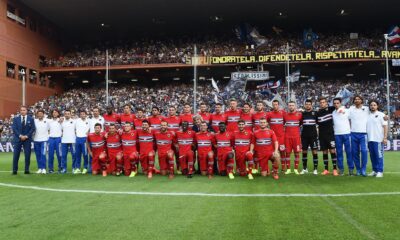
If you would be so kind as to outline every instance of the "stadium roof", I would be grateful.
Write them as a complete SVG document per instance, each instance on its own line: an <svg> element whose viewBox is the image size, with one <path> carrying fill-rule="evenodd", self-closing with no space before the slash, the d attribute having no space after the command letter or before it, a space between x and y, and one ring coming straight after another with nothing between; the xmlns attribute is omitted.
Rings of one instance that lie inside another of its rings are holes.
<svg viewBox="0 0 400 240"><path fill-rule="evenodd" d="M361 28L366 29L375 27L387 28L391 25L400 24L400 18L398 12L400 8L400 0L343 0L327 1L305 0L211 0L143 0L139 1L121 0L104 1L92 0L20 0L25 4L50 20L71 37L99 36L101 34L120 35L168 32L177 33L199 31L218 32L222 29L231 30L233 26L244 22L259 26L261 28L266 26L269 31L273 25L285 29L296 29L301 31L305 27L310 26L320 30L333 31L345 29L356 32Z"/></svg>

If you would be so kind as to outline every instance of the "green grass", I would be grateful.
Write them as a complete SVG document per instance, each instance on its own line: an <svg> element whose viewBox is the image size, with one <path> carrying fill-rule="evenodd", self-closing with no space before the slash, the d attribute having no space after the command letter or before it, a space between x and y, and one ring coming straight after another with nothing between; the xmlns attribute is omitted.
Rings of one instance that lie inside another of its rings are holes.
<svg viewBox="0 0 400 240"><path fill-rule="evenodd" d="M398 239L400 234L398 225L400 221L400 195L337 197L224 197L125 195L55 192L13 188L0 186L0 239L198 239L379 239ZM161 176L155 176L150 182L142 175L132 178L111 176L104 178L100 176L68 175L25 175L20 172L16 177L7 172L0 172L0 183L45 187L57 189L72 189L117 191L226 193L339 193L400 192L400 152L385 152L385 175L382 179L345 176L341 177L308 175L304 176L283 176L277 181L256 176L254 181L239 177L231 181L226 177L216 177L212 180L196 175L192 180L178 175L173 181ZM12 154L0 154L0 171L7 171L11 170ZM33 157L31 172L36 170L36 162ZM20 171L24 162L20 161Z"/></svg>

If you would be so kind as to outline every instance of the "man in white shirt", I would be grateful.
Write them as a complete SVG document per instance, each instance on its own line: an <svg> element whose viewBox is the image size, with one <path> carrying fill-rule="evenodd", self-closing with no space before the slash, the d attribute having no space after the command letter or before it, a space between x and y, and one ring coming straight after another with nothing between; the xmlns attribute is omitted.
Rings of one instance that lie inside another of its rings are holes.
<svg viewBox="0 0 400 240"><path fill-rule="evenodd" d="M55 151L57 157L58 163L58 170L61 171L61 138L62 134L61 121L59 117L60 116L59 112L57 109L53 110L51 115L52 119L47 119L49 123L49 139L48 143L49 147L49 152L48 163L49 173L53 173L54 171L54 153Z"/></svg>
<svg viewBox="0 0 400 240"><path fill-rule="evenodd" d="M363 98L360 96L355 96L353 100L354 106L351 106L349 110L350 110L351 134L351 139L352 155L356 169L357 169L357 175L366 176L366 170L368 158L367 145L367 133L366 129L367 125L367 120L370 112L367 106L363 106ZM360 150L361 152L361 163L360 160Z"/></svg>
<svg viewBox="0 0 400 240"><path fill-rule="evenodd" d="M344 159L343 148L345 149L348 168L349 170L349 176L353 176L354 164L352 157L350 132L351 133L350 127L349 114L349 110L342 106L342 98L334 98L333 103L335 109L332 113L333 121L334 125L335 143L337 155L337 159L339 170L339 175L344 175L344 168L343 161Z"/></svg>
<svg viewBox="0 0 400 240"><path fill-rule="evenodd" d="M40 109L41 110L38 110L36 114L36 118L34 119L35 127L35 133L33 138L34 142L34 149L37 161L38 169L37 174L46 174L46 161L47 143L49 139L49 123L47 119L44 119L44 111Z"/></svg>
<svg viewBox="0 0 400 240"><path fill-rule="evenodd" d="M102 131L104 128L104 119L100 114L100 109L98 107L94 107L92 111L93 111L93 116L90 120L89 118L89 125L90 129L89 133L93 133L95 132L94 129L96 123L100 123L102 126Z"/></svg>
<svg viewBox="0 0 400 240"><path fill-rule="evenodd" d="M76 161L73 167L75 170L74 174L75 173L81 173L81 158L83 155L84 163L84 167L82 171L82 175L88 173L88 155L86 147L86 142L87 136L89 132L89 119L87 118L86 111L81 109L79 113L80 117L80 118L76 120L76 137L77 135L76 142Z"/></svg>
<svg viewBox="0 0 400 240"><path fill-rule="evenodd" d="M371 112L367 120L367 126L368 146L370 153L370 157L373 171L368 175L370 176L383 177L383 149L384 149L383 145L387 144L388 123L385 119L385 114L379 111L378 110L379 105L377 101L373 100L369 102L370 112Z"/></svg>
<svg viewBox="0 0 400 240"><path fill-rule="evenodd" d="M74 119L72 119L71 111L69 110L65 110L64 113L64 119L61 125L63 134L62 135L61 145L62 147L62 156L61 173L64 174L67 172L67 159L68 151L70 151L72 158L72 162L74 162L75 158L75 150L76 136L75 131L76 127L76 123Z"/></svg>

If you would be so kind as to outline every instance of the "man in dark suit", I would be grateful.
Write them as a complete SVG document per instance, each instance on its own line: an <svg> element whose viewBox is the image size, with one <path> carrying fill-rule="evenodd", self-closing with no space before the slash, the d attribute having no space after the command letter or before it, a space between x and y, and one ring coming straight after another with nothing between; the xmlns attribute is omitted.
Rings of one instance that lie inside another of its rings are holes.
<svg viewBox="0 0 400 240"><path fill-rule="evenodd" d="M18 169L18 164L21 151L22 147L24 149L25 159L25 174L30 174L29 170L31 150L31 145L33 133L35 132L35 128L34 119L30 116L27 115L28 110L26 106L21 106L20 111L20 116L14 117L12 126L13 134L13 146L14 150L13 157L13 170L12 174L16 176Z"/></svg>

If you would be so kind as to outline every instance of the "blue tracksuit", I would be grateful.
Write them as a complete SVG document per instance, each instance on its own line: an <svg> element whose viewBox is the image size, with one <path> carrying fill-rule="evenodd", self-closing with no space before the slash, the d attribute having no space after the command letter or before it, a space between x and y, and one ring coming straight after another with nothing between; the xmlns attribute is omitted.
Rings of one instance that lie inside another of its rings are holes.
<svg viewBox="0 0 400 240"><path fill-rule="evenodd" d="M383 160L384 160L383 155L383 144L380 142L376 142L370 141L369 143L368 141L368 146L370 153L370 157L373 171L383 173L383 165L384 167Z"/></svg>
<svg viewBox="0 0 400 240"><path fill-rule="evenodd" d="M76 161L74 166L72 167L77 168L81 168L81 157L83 154L84 164L84 168L87 169L88 169L88 155L86 147L86 137L77 137L76 140Z"/></svg>
<svg viewBox="0 0 400 240"><path fill-rule="evenodd" d="M56 154L58 162L58 169L61 170L61 164L62 158L61 160L62 155L61 146L61 137L50 137L48 142L49 146L49 152L48 163L49 171L54 171L54 152L56 152Z"/></svg>
<svg viewBox="0 0 400 240"><path fill-rule="evenodd" d="M351 135L351 139L352 155L357 171L359 171L364 174L366 174L366 170L368 158L367 145L367 134L365 133L358 133L352 132ZM360 159L360 150L361 152L361 162Z"/></svg>
<svg viewBox="0 0 400 240"><path fill-rule="evenodd" d="M341 135L335 135L335 140L337 155L337 161L339 169L339 170L343 172L344 170L343 159L344 161L343 146L344 146L346 154L347 163L349 171L353 171L354 167L354 164L352 156L351 141L350 134L345 134Z"/></svg>
<svg viewBox="0 0 400 240"><path fill-rule="evenodd" d="M75 159L75 143L62 143L62 161L61 166L62 170L66 171L67 169L67 157L68 151L70 151L72 158L73 163Z"/></svg>
<svg viewBox="0 0 400 240"><path fill-rule="evenodd" d="M45 141L43 142L34 142L34 149L37 161L38 169L46 169L46 160L47 142Z"/></svg>

